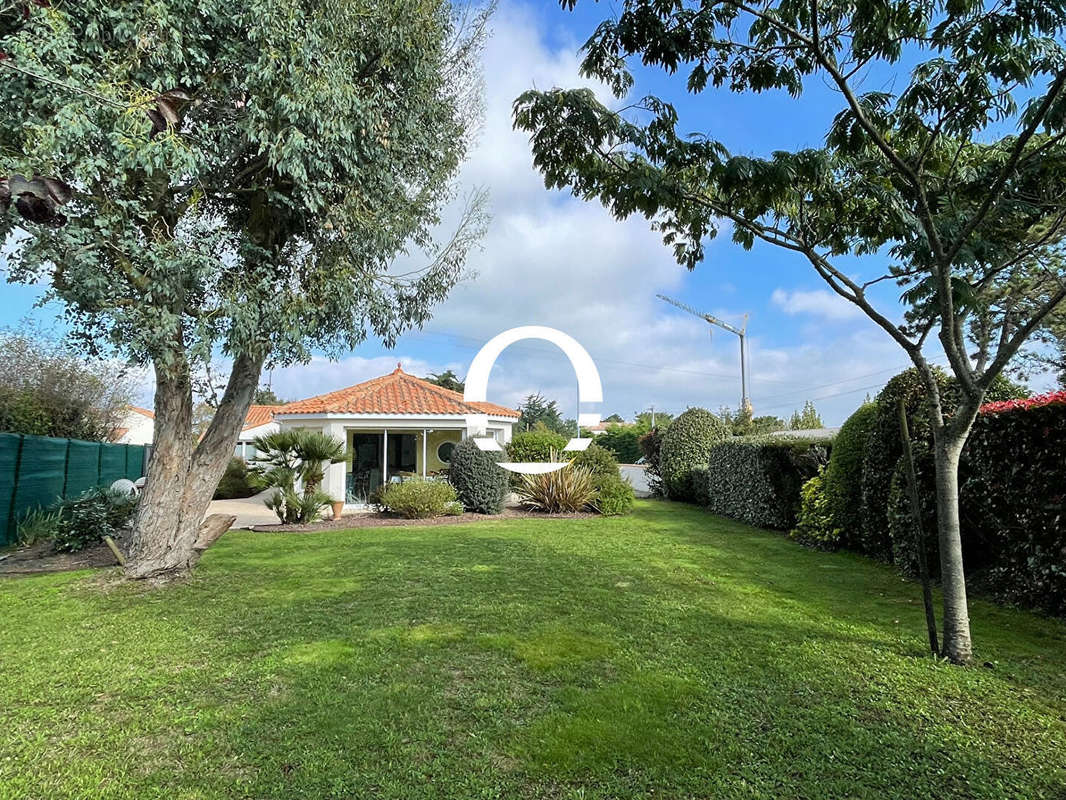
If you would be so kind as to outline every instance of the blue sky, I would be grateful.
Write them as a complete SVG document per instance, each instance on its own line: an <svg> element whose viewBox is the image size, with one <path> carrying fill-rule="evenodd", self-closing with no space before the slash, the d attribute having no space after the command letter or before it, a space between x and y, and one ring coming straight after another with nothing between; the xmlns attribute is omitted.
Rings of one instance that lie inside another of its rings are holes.
<svg viewBox="0 0 1066 800"><path fill-rule="evenodd" d="M481 250L470 261L478 276L456 288L423 331L405 335L391 352L371 341L336 364L317 357L311 364L277 369L265 377L282 396L293 399L335 389L390 371L398 361L416 375L451 368L462 376L479 345L500 331L521 324L547 324L570 333L585 345L600 368L606 396L601 411L629 416L652 405L675 413L690 406L738 405L739 367L736 337L718 329L710 338L706 324L655 299L661 292L735 323L750 313L751 393L756 412L786 416L812 398L828 424L837 424L907 362L904 353L874 324L830 292L805 263L793 254L762 244L747 252L729 242L728 231L708 247L706 262L690 273L677 265L642 218L616 222L601 207L546 190L532 167L526 137L511 130L510 103L526 87L591 85L578 77L579 48L603 17L614 12L610 3L579 2L576 12L564 12L555 2L502 2L484 56L486 100L483 131L460 179L461 188L483 187L489 191L492 222ZM830 118L841 108L840 97L815 80L799 100L780 92L738 95L713 90L697 97L684 94L675 78L639 70L634 97L657 92L677 105L683 131L710 133L736 153L764 155L776 150L820 145ZM573 414L576 392L569 364L550 344L516 344L499 359L490 384L490 399L512 405L535 390L557 399L569 416ZM0 324L13 324L26 314L51 322L60 308L33 309L41 288L4 285ZM884 263L876 258L846 265L854 274L879 275ZM881 307L898 316L895 286L881 291ZM151 386L146 382L143 401L150 402ZM879 75L880 89L893 78Z"/></svg>

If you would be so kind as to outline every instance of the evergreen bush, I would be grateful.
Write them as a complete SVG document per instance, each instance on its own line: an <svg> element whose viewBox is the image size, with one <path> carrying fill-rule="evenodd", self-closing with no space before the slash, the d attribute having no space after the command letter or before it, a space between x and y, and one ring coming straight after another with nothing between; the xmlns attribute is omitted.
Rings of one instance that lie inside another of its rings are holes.
<svg viewBox="0 0 1066 800"><path fill-rule="evenodd" d="M496 464L500 459L501 453L481 450L471 437L458 443L452 453L448 476L450 482L455 489L458 499L468 511L485 514L498 514L502 510L504 498L508 490L508 474Z"/></svg>
<svg viewBox="0 0 1066 800"><path fill-rule="evenodd" d="M690 408L677 417L663 435L659 466L666 495L671 499L694 502L698 499L698 490L693 479L693 471L707 466L712 447L730 437L728 429L719 417L702 408Z"/></svg>

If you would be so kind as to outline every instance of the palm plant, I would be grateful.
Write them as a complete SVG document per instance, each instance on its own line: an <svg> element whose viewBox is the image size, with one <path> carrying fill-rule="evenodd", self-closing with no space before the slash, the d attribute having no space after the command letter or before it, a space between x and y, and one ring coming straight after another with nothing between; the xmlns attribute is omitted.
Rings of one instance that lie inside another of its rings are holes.
<svg viewBox="0 0 1066 800"><path fill-rule="evenodd" d="M259 437L254 441L261 458L268 466L264 476L267 484L278 488L266 503L284 524L312 522L330 502L331 498L320 490L326 463L341 463L345 458L345 443L329 435L316 431L295 429L280 431ZM298 477L303 486L302 496L294 488Z"/></svg>

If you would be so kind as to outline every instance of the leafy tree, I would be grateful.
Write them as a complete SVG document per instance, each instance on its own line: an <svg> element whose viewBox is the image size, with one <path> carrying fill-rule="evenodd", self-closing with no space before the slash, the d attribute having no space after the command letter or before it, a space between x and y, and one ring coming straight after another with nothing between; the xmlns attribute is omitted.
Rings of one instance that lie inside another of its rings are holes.
<svg viewBox="0 0 1066 800"><path fill-rule="evenodd" d="M1054 372L1060 388L1066 389L1066 308L1061 307L1048 317L1047 324L1037 332L1035 339L1042 347L1033 349L1025 354L1029 369L1050 370Z"/></svg>
<svg viewBox="0 0 1066 800"><path fill-rule="evenodd" d="M625 422L624 418L617 414L618 413L614 413L602 420L606 423L616 423L621 424Z"/></svg>
<svg viewBox="0 0 1066 800"><path fill-rule="evenodd" d="M138 577L184 571L196 563L200 521L232 451L264 366L307 360L313 347L335 355L375 334L389 345L401 331L423 322L461 276L466 252L482 231L481 197L472 198L452 240L440 243L433 236L478 115L477 49L483 35L484 14L469 14L446 0L159 0L86 0L82 2L26 3L0 13L0 69L4 70L0 163L0 199L18 193L17 212L1 216L0 234L9 235L11 277L21 281L47 281L80 339L91 348L110 345L155 369L155 450L129 547L128 575ZM192 433L192 377L214 352L232 365L216 413L199 442ZM393 270L391 261L399 254L425 254L426 266ZM61 178L62 182L20 178L38 172Z"/></svg>
<svg viewBox="0 0 1066 800"><path fill-rule="evenodd" d="M763 156L734 155L711 133L690 137L674 106L657 96L629 103L622 113L606 107L587 89L525 92L515 103L516 126L530 132L534 157L549 187L567 187L582 198L598 198L619 218L639 212L654 222L680 263L692 269L703 259L705 243L725 220L735 242L748 249L758 240L787 250L806 262L838 294L857 306L905 351L929 388L938 502L938 538L943 570L944 652L953 662L967 662L972 651L959 529L958 466L962 449L987 388L1066 294L1058 265L1066 219L1066 99L1066 51L1060 38L1066 23L1066 5L1044 0L928 0L756 0L623 0L616 17L602 23L584 47L583 74L603 81L621 98L634 86L629 62L687 73L688 92L784 90L798 98L806 85L823 81L837 91L843 108L826 123L825 146ZM954 415L945 414L925 346L935 334L962 393ZM902 287L905 318L898 322L894 305L879 310L875 291L890 281ZM875 254L857 278L855 263L842 258Z"/></svg>
<svg viewBox="0 0 1066 800"><path fill-rule="evenodd" d="M114 434L135 394L136 374L128 365L114 360L85 358L66 342L52 337L46 331L27 323L13 329L0 330L0 431L95 441L108 441Z"/></svg>
<svg viewBox="0 0 1066 800"><path fill-rule="evenodd" d="M751 408L745 408L735 413L729 407L723 406L719 411L718 415L735 436L742 436L759 435L784 430L789 426L780 417L764 415L765 416L753 417Z"/></svg>
<svg viewBox="0 0 1066 800"><path fill-rule="evenodd" d="M665 412L659 411L654 412L654 421L652 412L645 411L634 414L634 424L640 432L645 433L657 428L662 432L669 426L673 419L673 415Z"/></svg>
<svg viewBox="0 0 1066 800"><path fill-rule="evenodd" d="M802 411L794 411L790 419L788 427L791 430L810 430L824 428L824 423L811 400L807 400L804 405Z"/></svg>
<svg viewBox="0 0 1066 800"><path fill-rule="evenodd" d="M427 381L443 388L462 393L465 389L465 382L459 379L450 368L442 373L436 374L431 374L425 377Z"/></svg>
<svg viewBox="0 0 1066 800"><path fill-rule="evenodd" d="M518 429L522 431L545 430L565 435L573 434L574 426L574 421L562 419L556 400L547 401L541 393L528 395L523 403L519 408L520 416L518 423Z"/></svg>
<svg viewBox="0 0 1066 800"><path fill-rule="evenodd" d="M596 436L596 444L611 451L620 463L631 464L636 462L642 454L638 438L642 435L636 425L610 425L606 431Z"/></svg>
<svg viewBox="0 0 1066 800"><path fill-rule="evenodd" d="M270 386L260 386L253 394L252 403L258 405L278 406L286 404L288 401L279 398Z"/></svg>

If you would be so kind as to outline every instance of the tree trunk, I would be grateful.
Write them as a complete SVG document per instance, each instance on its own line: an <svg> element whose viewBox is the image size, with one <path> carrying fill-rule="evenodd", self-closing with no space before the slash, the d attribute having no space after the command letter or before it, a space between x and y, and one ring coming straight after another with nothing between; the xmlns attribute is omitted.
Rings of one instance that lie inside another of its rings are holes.
<svg viewBox="0 0 1066 800"><path fill-rule="evenodd" d="M134 579L185 573L196 564L202 554L200 530L209 504L230 458L259 380L263 359L245 355L237 356L219 407L202 439L196 444L192 430L192 395L189 368L183 354L178 354L173 363L156 367L155 427L154 445L146 482L131 535L126 574Z"/></svg>
<svg viewBox="0 0 1066 800"><path fill-rule="evenodd" d="M938 536L943 602L943 632L941 653L955 664L966 664L971 660L972 653L966 585L962 553L958 485L959 459L966 435L945 437L943 433L936 436L934 449Z"/></svg>

